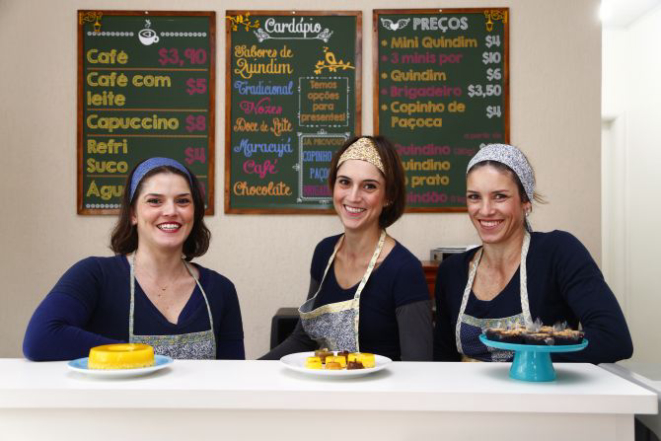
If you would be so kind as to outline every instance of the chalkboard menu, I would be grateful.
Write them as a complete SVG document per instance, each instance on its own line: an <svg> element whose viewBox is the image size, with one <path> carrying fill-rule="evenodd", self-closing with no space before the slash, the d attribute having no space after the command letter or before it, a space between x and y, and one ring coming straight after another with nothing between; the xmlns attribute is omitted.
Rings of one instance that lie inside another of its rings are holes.
<svg viewBox="0 0 661 441"><path fill-rule="evenodd" d="M332 203L327 181L332 154L350 137L360 132L361 62L361 12L337 12L227 11L226 24L227 39L226 84L225 213L288 213L331 212Z"/></svg>
<svg viewBox="0 0 661 441"><path fill-rule="evenodd" d="M205 194L206 214L214 213L215 62L215 12L194 12L78 11L78 159L77 208L79 214L117 214L120 206L126 177L134 165L146 158L156 156L170 157L186 165L200 180Z"/></svg>
<svg viewBox="0 0 661 441"><path fill-rule="evenodd" d="M401 155L406 170L408 211L421 212L465 211L465 171L470 158L483 146L490 143L507 142L509 138L509 103L508 34L509 8L489 8L485 9L375 10L373 15L374 115L375 132L392 140Z"/></svg>

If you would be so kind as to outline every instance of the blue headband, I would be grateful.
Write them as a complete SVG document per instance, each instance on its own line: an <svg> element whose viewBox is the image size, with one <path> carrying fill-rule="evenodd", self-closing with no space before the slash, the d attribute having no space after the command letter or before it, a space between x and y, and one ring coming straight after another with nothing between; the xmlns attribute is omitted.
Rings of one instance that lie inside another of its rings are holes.
<svg viewBox="0 0 661 441"><path fill-rule="evenodd" d="M135 195L136 189L141 181L147 173L156 168L165 166L169 166L181 171L188 177L189 182L192 187L192 179L188 170L181 164L175 160L169 158L159 157L153 157L142 162L136 169L133 174L130 187L130 201L132 201Z"/></svg>

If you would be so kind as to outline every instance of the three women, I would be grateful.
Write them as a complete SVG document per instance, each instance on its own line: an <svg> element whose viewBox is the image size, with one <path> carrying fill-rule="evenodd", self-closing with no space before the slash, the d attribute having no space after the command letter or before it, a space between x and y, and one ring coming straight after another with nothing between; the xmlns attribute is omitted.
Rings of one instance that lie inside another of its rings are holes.
<svg viewBox="0 0 661 441"><path fill-rule="evenodd" d="M67 272L35 312L25 337L24 352L28 358L38 360L69 359L85 355L91 346L122 341L145 342L154 345L159 353L180 358L243 358L243 339L237 295L231 282L215 272L186 263L206 251L210 235L203 222L203 203L196 178L176 161L155 157L139 165L129 177L130 183L111 243L117 257L84 259ZM581 325L590 344L583 352L554 355L558 361L614 362L632 356L632 342L622 312L593 259L579 241L567 232L534 233L527 219L536 196L534 174L523 153L511 145L495 144L484 148L470 161L467 172L467 212L481 239L483 246L444 261L439 269L435 296L437 317L434 339L434 359L445 361L463 360L510 361L512 353L487 347L477 339L487 326L530 326L536 318L547 324L566 321L573 329ZM313 254L309 297L299 310L301 319L291 337L262 358L275 360L286 354L324 347L334 350L374 352L398 360L430 360L432 356L431 316L427 288L420 262L384 230L403 214L405 203L404 172L397 152L385 138L364 136L349 140L332 158L329 183L334 205L344 233L320 241Z"/></svg>

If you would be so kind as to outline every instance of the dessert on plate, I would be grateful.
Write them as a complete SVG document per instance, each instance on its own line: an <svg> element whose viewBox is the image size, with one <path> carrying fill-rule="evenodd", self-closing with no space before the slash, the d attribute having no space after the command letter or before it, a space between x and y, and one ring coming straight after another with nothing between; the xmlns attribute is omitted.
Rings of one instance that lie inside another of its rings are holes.
<svg viewBox="0 0 661 441"><path fill-rule="evenodd" d="M376 367L376 362L375 355L371 353L367 353L342 351L334 352L324 348L315 351L314 356L307 357L304 364L306 368L313 369L338 370L350 370L372 368Z"/></svg>
<svg viewBox="0 0 661 441"><path fill-rule="evenodd" d="M88 361L88 369L131 369L149 367L154 365L154 352L152 347L146 344L128 343L122 343L120 344L112 344L93 347L90 351Z"/></svg>
<svg viewBox="0 0 661 441"><path fill-rule="evenodd" d="M538 318L531 326L523 327L518 325L505 327L500 324L494 327L485 329L484 333L487 339L498 342L537 345L571 345L580 344L583 340L584 336L584 332L580 330L573 330L567 327L567 323L557 323L552 326L544 326Z"/></svg>

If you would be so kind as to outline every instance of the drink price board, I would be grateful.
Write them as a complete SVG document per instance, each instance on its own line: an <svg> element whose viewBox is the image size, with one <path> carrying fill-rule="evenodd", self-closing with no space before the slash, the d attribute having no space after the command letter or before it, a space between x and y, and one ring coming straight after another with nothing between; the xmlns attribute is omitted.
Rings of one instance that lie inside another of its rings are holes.
<svg viewBox="0 0 661 441"><path fill-rule="evenodd" d="M160 156L173 158L185 165L199 178L204 194L207 214L214 213L215 68L215 12L84 11L78 12L78 75L77 210L79 214L118 214L127 175L135 164L149 157Z"/></svg>

